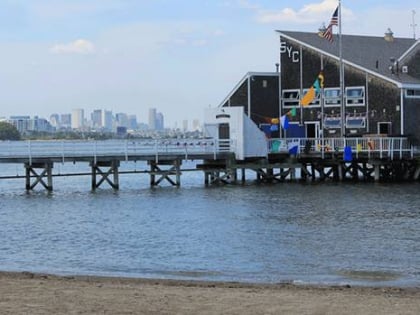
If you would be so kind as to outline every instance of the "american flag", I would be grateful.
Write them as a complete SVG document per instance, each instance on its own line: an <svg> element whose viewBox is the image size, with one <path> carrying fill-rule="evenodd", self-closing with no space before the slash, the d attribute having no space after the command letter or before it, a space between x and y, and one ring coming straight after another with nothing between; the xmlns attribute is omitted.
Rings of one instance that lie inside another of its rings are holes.
<svg viewBox="0 0 420 315"><path fill-rule="evenodd" d="M325 38L331 42L333 41L333 26L338 26L338 22L339 20L338 15L339 7L337 7L332 16L330 23L326 29L323 35L324 39Z"/></svg>
<svg viewBox="0 0 420 315"><path fill-rule="evenodd" d="M323 34L323 37L330 41L331 43L333 40L333 38L332 25L329 25L326 29Z"/></svg>
<svg viewBox="0 0 420 315"><path fill-rule="evenodd" d="M331 26L333 25L338 26L338 15L339 7L337 7L333 14L330 22L330 26Z"/></svg>

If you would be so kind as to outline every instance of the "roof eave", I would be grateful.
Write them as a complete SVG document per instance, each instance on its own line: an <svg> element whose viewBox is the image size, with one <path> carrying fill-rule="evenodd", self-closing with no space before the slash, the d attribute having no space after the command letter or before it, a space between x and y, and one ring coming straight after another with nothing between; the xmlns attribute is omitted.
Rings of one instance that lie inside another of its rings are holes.
<svg viewBox="0 0 420 315"><path fill-rule="evenodd" d="M398 62L400 62L410 54L420 43L420 39L419 39L398 59Z"/></svg>
<svg viewBox="0 0 420 315"><path fill-rule="evenodd" d="M279 72L247 72L242 78L228 94L218 106L219 108L223 106L233 95L240 87L244 82L253 76L278 76L279 74Z"/></svg>
<svg viewBox="0 0 420 315"><path fill-rule="evenodd" d="M419 84L411 83L401 83L401 84L400 88L405 89L420 89L420 82Z"/></svg>

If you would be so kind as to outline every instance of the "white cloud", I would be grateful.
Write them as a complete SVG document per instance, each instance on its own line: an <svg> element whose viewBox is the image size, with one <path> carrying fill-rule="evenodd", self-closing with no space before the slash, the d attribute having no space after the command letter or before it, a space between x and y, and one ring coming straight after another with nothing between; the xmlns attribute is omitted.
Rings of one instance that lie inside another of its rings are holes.
<svg viewBox="0 0 420 315"><path fill-rule="evenodd" d="M291 8L285 8L281 10L258 10L257 15L257 21L261 23L284 23L286 22L298 24L309 24L328 19L332 14L334 10L337 6L337 0L324 0L320 2L312 3L305 5L299 10L295 10ZM351 11L343 9L343 15L351 15Z"/></svg>
<svg viewBox="0 0 420 315"><path fill-rule="evenodd" d="M82 55L94 54L96 49L95 50L95 45L91 42L87 40L83 39L79 39L72 42L64 44L57 44L52 47L51 47L50 51L55 54L84 54Z"/></svg>
<svg viewBox="0 0 420 315"><path fill-rule="evenodd" d="M304 6L300 11L300 13L315 14L323 14L327 12L329 13L333 13L334 9L336 9L338 3L337 0L325 0L319 3L312 3Z"/></svg>

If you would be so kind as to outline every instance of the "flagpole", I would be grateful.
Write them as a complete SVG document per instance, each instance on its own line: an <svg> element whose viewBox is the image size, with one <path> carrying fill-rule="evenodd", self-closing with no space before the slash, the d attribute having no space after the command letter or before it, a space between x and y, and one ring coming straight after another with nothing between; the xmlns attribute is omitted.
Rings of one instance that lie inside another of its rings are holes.
<svg viewBox="0 0 420 315"><path fill-rule="evenodd" d="M299 103L300 103L300 125L303 125L303 106L302 104L303 88L303 49L301 44L299 53L300 57L300 95L301 95Z"/></svg>
<svg viewBox="0 0 420 315"><path fill-rule="evenodd" d="M339 23L339 65L340 83L340 87L341 115L341 137L345 137L345 114L344 93L344 69L343 65L342 46L342 15L341 4L341 0L339 0L339 15L338 19Z"/></svg>
<svg viewBox="0 0 420 315"><path fill-rule="evenodd" d="M282 106L283 108L282 99L282 52L280 51L279 57L278 70L278 74L279 92L279 120L281 119L282 113ZM279 137L282 138L283 136L283 132L282 128L279 128ZM280 36L280 47L281 45L281 40L282 42L281 35Z"/></svg>
<svg viewBox="0 0 420 315"><path fill-rule="evenodd" d="M320 125L321 131L321 144L322 160L324 157L324 152L325 148L324 139L324 99L324 85L322 82L321 87L320 99L321 105L321 127ZM323 75L324 68L324 64L323 55L321 55L321 71Z"/></svg>

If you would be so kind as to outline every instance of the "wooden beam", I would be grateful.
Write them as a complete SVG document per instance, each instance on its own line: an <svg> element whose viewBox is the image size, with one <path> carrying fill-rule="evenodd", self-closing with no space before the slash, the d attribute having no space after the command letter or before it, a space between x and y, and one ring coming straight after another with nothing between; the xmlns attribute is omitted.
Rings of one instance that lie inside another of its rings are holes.
<svg viewBox="0 0 420 315"><path fill-rule="evenodd" d="M100 187L105 181L115 190L119 190L119 177L118 168L120 163L119 160L112 160L110 161L101 161L96 163L92 162L90 163L91 169L92 179L91 184L91 188L93 191ZM108 167L108 171L103 171L100 167ZM101 178L98 182L97 179L100 174ZM110 178L112 174L112 181Z"/></svg>
<svg viewBox="0 0 420 315"><path fill-rule="evenodd" d="M32 164L28 163L25 163L25 186L26 190L33 190L40 183L46 190L51 191L53 190L52 173L53 166L53 162L46 162L44 163L36 163ZM42 169L41 173L37 173L36 169ZM47 182L44 181L45 176L47 178ZM31 178L34 178L34 180L31 184Z"/></svg>

